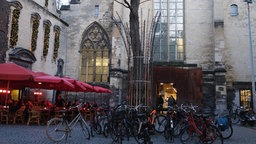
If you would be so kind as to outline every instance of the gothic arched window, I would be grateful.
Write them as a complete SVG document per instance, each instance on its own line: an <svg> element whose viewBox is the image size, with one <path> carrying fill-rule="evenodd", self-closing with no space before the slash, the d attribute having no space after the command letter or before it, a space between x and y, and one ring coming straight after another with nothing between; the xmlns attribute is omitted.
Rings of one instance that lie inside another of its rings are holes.
<svg viewBox="0 0 256 144"><path fill-rule="evenodd" d="M41 19L40 15L37 13L33 13L32 15L31 13L32 28L31 44L31 48L30 48L33 53L36 49L37 47L37 42L39 30L40 19Z"/></svg>
<svg viewBox="0 0 256 144"><path fill-rule="evenodd" d="M12 10L11 23L10 41L9 44L10 42L10 47L13 48L17 45L18 39L19 26L19 22L20 12L23 7L20 2L16 1L12 2L10 4Z"/></svg>
<svg viewBox="0 0 256 144"><path fill-rule="evenodd" d="M83 34L83 37L81 45L81 49L80 51L82 55L81 70L81 79L82 81L91 82L108 82L109 66L109 39L106 32L105 31L97 22L93 22L92 24L88 26L88 27Z"/></svg>

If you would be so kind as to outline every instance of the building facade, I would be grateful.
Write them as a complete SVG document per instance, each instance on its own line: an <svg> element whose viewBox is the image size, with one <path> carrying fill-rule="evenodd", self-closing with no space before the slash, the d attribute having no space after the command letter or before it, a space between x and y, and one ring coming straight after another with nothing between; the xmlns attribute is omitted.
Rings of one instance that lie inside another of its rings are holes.
<svg viewBox="0 0 256 144"><path fill-rule="evenodd" d="M139 10L141 42L144 55L144 64L150 67L147 71L151 78L147 79L140 79L145 83L150 83L147 88L149 93L144 92L150 104L156 106L158 96L162 96L166 100L172 93L179 103L191 103L202 104L211 110L225 110L233 104L256 108L256 98L252 96L252 81L255 77L251 70L255 59L250 52L250 36L252 32L252 49L255 50L254 35L256 24L253 16L256 15L255 4L240 0L216 0L212 1L198 0L152 0L141 2ZM12 54L21 49L29 53L30 59L26 67L36 71L43 71L54 75L57 70L56 66L58 59L62 59L64 63L63 74L89 83L93 85L99 85L113 90L113 94L104 96L101 100L105 100L114 105L129 97L130 91L129 85L130 77L129 72L134 58L130 51L129 40L129 16L130 10L123 5L121 1L108 0L108 1L97 0L89 1L71 0L69 5L62 5L59 10L56 1L50 0L28 0L7 1L10 5L7 36L7 44L2 42L1 46L7 51L5 61L14 61ZM85 97L95 99L95 94L81 94ZM249 25L248 19L251 15L251 30L247 29ZM18 26L18 31L13 31Z"/></svg>

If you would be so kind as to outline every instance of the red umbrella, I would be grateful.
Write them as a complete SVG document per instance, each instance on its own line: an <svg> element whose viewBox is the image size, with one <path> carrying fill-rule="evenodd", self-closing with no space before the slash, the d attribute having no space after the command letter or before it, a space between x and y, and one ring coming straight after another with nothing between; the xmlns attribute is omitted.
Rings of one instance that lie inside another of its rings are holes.
<svg viewBox="0 0 256 144"><path fill-rule="evenodd" d="M93 91L93 86L90 85L84 82L77 80L74 79L69 77L64 77L65 79L75 85L75 86L74 90L71 90L67 89L67 91L84 92L89 92Z"/></svg>
<svg viewBox="0 0 256 144"><path fill-rule="evenodd" d="M9 80L9 81L13 80L17 81L18 80L31 80L33 77L34 72L25 68L20 66L13 63L4 63L0 64L0 80Z"/></svg>
<svg viewBox="0 0 256 144"><path fill-rule="evenodd" d="M14 89L21 89L26 87L35 88L46 89L57 90L74 89L74 85L68 81L62 78L50 75L43 72L34 72L33 76L33 80L25 81L15 81L15 83L10 83L10 85L9 86ZM0 84L2 85L6 85L5 82L4 84Z"/></svg>
<svg viewBox="0 0 256 144"><path fill-rule="evenodd" d="M108 89L98 86L95 86L93 87L96 93L112 93L112 91Z"/></svg>
<svg viewBox="0 0 256 144"><path fill-rule="evenodd" d="M34 81L35 83L32 83L31 87L37 88L48 89L61 90L70 89L74 89L75 87L74 85L65 79L60 77L54 76L41 72L36 72L34 76ZM38 84L35 84L36 82Z"/></svg>
<svg viewBox="0 0 256 144"><path fill-rule="evenodd" d="M20 66L13 63L3 63L1 64L0 65L0 80L2 80L6 82L7 84L7 90L9 90L10 84L11 83L16 83L18 81L28 81L33 79L33 76L34 72L25 68ZM6 93L6 94L5 106L7 103L7 99L8 93Z"/></svg>
<svg viewBox="0 0 256 144"><path fill-rule="evenodd" d="M88 90L93 91L94 90L92 85L88 84L84 82L81 82L83 86L87 88Z"/></svg>
<svg viewBox="0 0 256 144"><path fill-rule="evenodd" d="M74 85L75 86L74 89L66 89L66 91L81 92L85 92L89 90L87 88L83 86L81 82L74 79L67 77L62 78L68 81Z"/></svg>

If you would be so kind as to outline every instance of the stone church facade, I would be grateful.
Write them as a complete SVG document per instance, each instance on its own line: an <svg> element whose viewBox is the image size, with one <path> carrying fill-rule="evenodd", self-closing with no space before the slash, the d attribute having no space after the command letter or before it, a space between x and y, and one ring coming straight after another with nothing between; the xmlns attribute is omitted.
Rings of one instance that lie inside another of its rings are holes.
<svg viewBox="0 0 256 144"><path fill-rule="evenodd" d="M211 110L224 110L233 103L255 108L255 98L251 96L252 91L249 42L247 3L240 0L216 0L212 1L198 0L153 0L141 2L139 11L142 40L145 54L150 60L151 87L150 104L157 105L157 96L167 98L169 94L173 94L179 103L192 102L206 106ZM85 97L98 102L106 101L114 105L127 98L129 93L129 49L127 49L127 39L124 30L128 30L129 16L130 10L114 0L95 0L91 1L71 0L69 5L62 5L59 10L58 3L53 0L7 0L9 9L2 9L5 13L0 13L2 22L7 23L7 27L1 26L1 34L2 40L0 45L5 53L1 50L1 62L8 61L13 61L35 71L43 71L52 75L56 75L59 58L64 61L63 75L84 81L94 85L98 85L112 89L113 94L92 94L68 93L68 95ZM256 13L254 4L249 3L252 19L252 33L256 31L253 17ZM17 56L20 51L27 54L23 59ZM48 99L52 97L51 91L45 91ZM155 33L153 40L147 37L151 32ZM156 24L153 30L152 24ZM147 56L147 52L153 53ZM254 41L251 46L255 46Z"/></svg>

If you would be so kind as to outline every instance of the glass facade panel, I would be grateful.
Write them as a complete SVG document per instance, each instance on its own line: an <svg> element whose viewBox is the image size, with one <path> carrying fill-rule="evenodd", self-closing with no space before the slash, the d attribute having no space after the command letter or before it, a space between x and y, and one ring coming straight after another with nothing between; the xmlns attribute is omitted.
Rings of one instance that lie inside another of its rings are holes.
<svg viewBox="0 0 256 144"><path fill-rule="evenodd" d="M183 9L183 3L177 3L177 9Z"/></svg>
<svg viewBox="0 0 256 144"><path fill-rule="evenodd" d="M183 40L184 34L183 36L184 23L183 25L184 19L183 15L184 7L184 0L154 0L154 11L161 11L161 16L160 21L157 26L153 47L153 61L161 61L165 62L174 61L183 61L184 59L184 47ZM161 4L158 3L160 2Z"/></svg>
<svg viewBox="0 0 256 144"><path fill-rule="evenodd" d="M108 75L102 75L102 81L108 81Z"/></svg>
<svg viewBox="0 0 256 144"><path fill-rule="evenodd" d="M170 3L170 10L175 10L176 8L175 3Z"/></svg>
<svg viewBox="0 0 256 144"><path fill-rule="evenodd" d="M95 75L95 82L101 82L101 75Z"/></svg>
<svg viewBox="0 0 256 144"><path fill-rule="evenodd" d="M94 80L94 75L89 75L88 73L87 80L89 82L95 81ZM85 78L86 78L86 77L85 76Z"/></svg>
<svg viewBox="0 0 256 144"><path fill-rule="evenodd" d="M163 10L167 10L167 3L166 2L162 2L161 5L161 9ZM162 10L162 12L163 12L163 11Z"/></svg>
<svg viewBox="0 0 256 144"><path fill-rule="evenodd" d="M90 74L94 74L94 67L90 66L88 66L88 72L84 72ZM86 70L86 69L85 68L85 70Z"/></svg>
<svg viewBox="0 0 256 144"><path fill-rule="evenodd" d="M160 3L155 3L154 5L154 9L157 10L161 9L160 8Z"/></svg>
<svg viewBox="0 0 256 144"><path fill-rule="evenodd" d="M181 10L177 10L176 15L182 17L183 17L183 11Z"/></svg>
<svg viewBox="0 0 256 144"><path fill-rule="evenodd" d="M162 18L167 16L167 10L161 10L161 17L162 15L161 19Z"/></svg>

